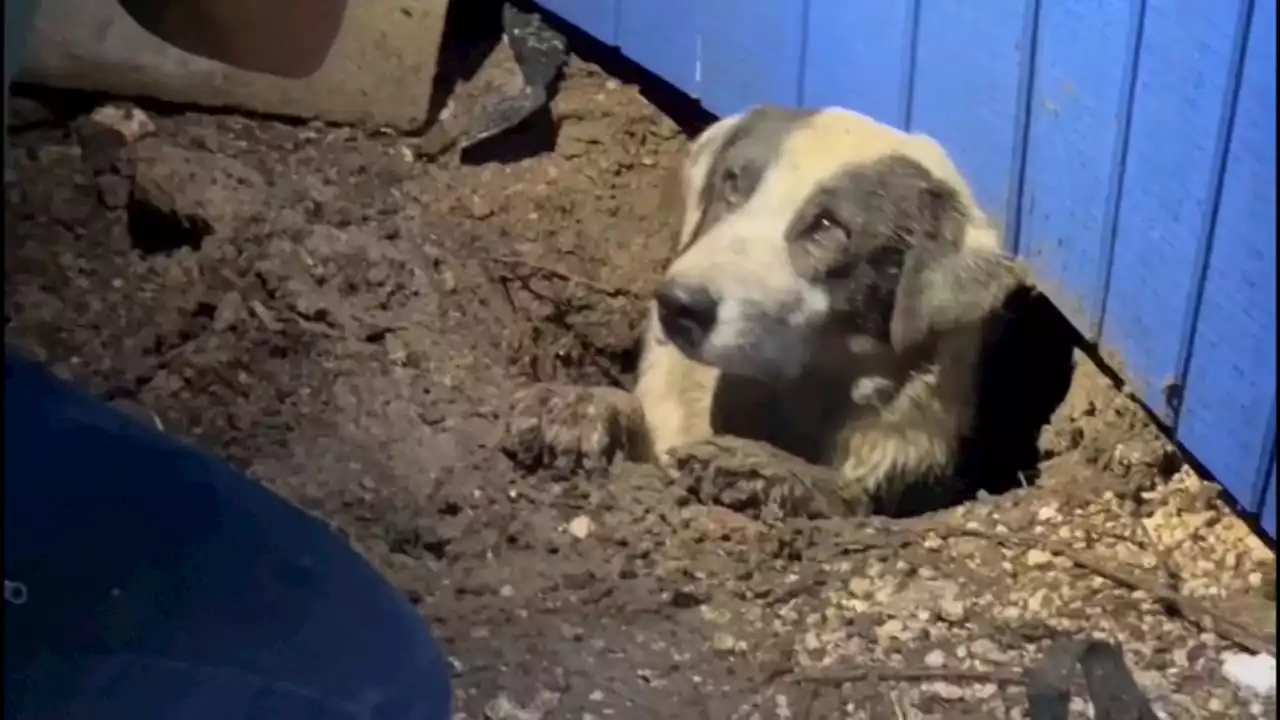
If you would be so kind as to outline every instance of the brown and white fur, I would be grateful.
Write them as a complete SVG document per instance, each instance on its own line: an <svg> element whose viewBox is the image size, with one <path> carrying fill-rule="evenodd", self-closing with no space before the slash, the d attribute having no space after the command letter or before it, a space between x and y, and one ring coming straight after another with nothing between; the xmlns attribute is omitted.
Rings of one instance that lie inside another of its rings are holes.
<svg viewBox="0 0 1280 720"><path fill-rule="evenodd" d="M926 135L906 133L849 110L796 111L762 107L718 121L694 140L679 174L680 226L675 256L651 305L635 391L644 412L650 449L660 459L677 447L723 434L758 440L838 473L841 496L869 498L878 512L894 513L907 493L948 484L959 442L972 422L985 328L1007 295L1021 284L1021 275L944 148Z"/></svg>

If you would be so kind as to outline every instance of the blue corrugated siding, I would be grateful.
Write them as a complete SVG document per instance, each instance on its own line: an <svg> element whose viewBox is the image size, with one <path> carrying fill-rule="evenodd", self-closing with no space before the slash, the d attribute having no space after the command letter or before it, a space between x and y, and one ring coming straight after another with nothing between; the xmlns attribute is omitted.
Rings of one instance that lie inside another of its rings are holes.
<svg viewBox="0 0 1280 720"><path fill-rule="evenodd" d="M697 29L701 4L683 0L619 0L618 44L627 56L690 96L698 97L700 86L700 34Z"/></svg>
<svg viewBox="0 0 1280 720"><path fill-rule="evenodd" d="M1261 514L1261 524L1265 530L1272 538L1276 538L1277 509L1276 467L1273 460L1267 484L1266 493L1263 499Z"/></svg>
<svg viewBox="0 0 1280 720"><path fill-rule="evenodd" d="M1084 334L1097 342L1147 403L1246 509L1262 513L1262 525L1275 537L1276 251L1276 0L1225 0L1215 3L1150 0L927 2L920 0L545 0L543 6L621 50L722 116L762 103L852 107L893 124L934 134L948 147L988 211L1004 223L1010 247L1030 262L1059 306Z"/></svg>
<svg viewBox="0 0 1280 720"><path fill-rule="evenodd" d="M539 0L540 5L563 19L604 42L613 45L618 44L618 29L620 4L625 0Z"/></svg>

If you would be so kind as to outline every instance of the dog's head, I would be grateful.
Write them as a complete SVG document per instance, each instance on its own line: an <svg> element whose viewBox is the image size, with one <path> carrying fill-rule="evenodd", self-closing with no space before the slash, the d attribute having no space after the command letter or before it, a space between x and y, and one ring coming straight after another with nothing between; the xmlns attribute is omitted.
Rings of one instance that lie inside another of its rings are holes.
<svg viewBox="0 0 1280 720"><path fill-rule="evenodd" d="M681 175L682 225L674 259L656 295L656 319L663 336L691 358L732 373L768 377L794 377L803 371L828 340L847 341L859 335L899 346L919 341L929 327L927 295L936 284L928 272L963 250L970 229L981 219L966 186L940 145L925 136L906 133L846 110L796 111L763 107L716 122L693 142ZM921 275L912 282L902 283L903 271ZM922 297L899 298L901 286Z"/></svg>

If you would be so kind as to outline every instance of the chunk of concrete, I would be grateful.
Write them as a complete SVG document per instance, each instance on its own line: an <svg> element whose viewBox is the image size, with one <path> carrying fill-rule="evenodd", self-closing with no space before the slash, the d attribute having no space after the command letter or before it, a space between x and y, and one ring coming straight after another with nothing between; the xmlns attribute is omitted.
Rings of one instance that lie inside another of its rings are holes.
<svg viewBox="0 0 1280 720"><path fill-rule="evenodd" d="M291 80L238 70L180 51L146 32L113 2L84 2L80 0L41 0L18 81L50 86L97 91L126 96L144 96L170 101L369 126L388 126L400 129L419 128L426 119L449 0L352 0L334 48L319 73L302 80Z"/></svg>

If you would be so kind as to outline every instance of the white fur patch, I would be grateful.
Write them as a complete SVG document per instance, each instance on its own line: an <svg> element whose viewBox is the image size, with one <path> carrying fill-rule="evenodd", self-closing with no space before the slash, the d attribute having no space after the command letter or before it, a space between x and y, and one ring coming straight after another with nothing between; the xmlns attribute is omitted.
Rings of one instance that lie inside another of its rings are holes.
<svg viewBox="0 0 1280 720"><path fill-rule="evenodd" d="M876 407L880 407L891 401L897 388L894 382L888 378L868 375L856 379L851 388L851 400L856 404Z"/></svg>

